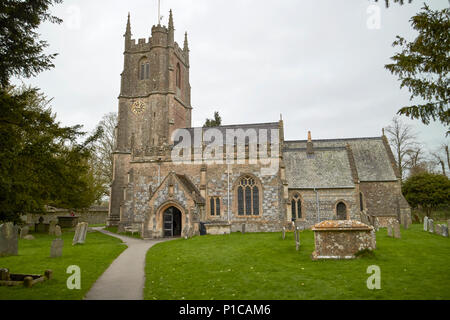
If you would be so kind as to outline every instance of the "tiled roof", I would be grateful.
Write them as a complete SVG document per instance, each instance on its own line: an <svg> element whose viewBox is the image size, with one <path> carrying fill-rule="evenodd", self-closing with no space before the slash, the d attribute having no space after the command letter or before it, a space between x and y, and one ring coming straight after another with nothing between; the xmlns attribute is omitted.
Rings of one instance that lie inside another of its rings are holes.
<svg viewBox="0 0 450 320"><path fill-rule="evenodd" d="M350 187L354 187L354 181L347 151L345 147L327 147L325 148L314 148L314 154L311 158L307 155L306 148L285 148L283 153L286 170L286 176L289 188L327 188Z"/></svg>
<svg viewBox="0 0 450 320"><path fill-rule="evenodd" d="M350 147L354 158L358 176L361 181L393 181L397 180L397 177L392 166L387 150L383 142L382 137L373 137L369 138L358 138L340 139L318 140L313 140L314 148L323 148L344 147L348 144ZM285 141L286 148L291 149L297 149L306 148L306 140L300 140L298 141Z"/></svg>

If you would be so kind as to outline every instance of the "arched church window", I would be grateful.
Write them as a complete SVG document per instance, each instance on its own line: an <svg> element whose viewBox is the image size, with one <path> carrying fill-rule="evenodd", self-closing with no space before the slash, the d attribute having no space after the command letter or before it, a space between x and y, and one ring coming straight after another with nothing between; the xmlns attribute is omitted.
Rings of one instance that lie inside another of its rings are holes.
<svg viewBox="0 0 450 320"><path fill-rule="evenodd" d="M302 213L302 204L301 197L298 195L300 194L294 194L291 201L291 209L292 219L301 219L303 218Z"/></svg>
<svg viewBox="0 0 450 320"><path fill-rule="evenodd" d="M176 84L177 88L181 89L181 68L179 63L177 63L176 70Z"/></svg>
<svg viewBox="0 0 450 320"><path fill-rule="evenodd" d="M238 215L243 216L256 216L260 215L260 188L254 178L249 176L245 176L239 180L237 188L237 202Z"/></svg>
<svg viewBox="0 0 450 320"><path fill-rule="evenodd" d="M347 218L347 207L345 203L343 202L339 202L336 207L336 212L338 221L339 220L346 220Z"/></svg>

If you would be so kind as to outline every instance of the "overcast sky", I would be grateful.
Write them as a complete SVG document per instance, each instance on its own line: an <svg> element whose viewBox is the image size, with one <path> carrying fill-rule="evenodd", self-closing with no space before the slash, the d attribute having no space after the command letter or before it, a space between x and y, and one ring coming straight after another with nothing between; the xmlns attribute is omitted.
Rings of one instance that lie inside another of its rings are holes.
<svg viewBox="0 0 450 320"><path fill-rule="evenodd" d="M207 117L211 118L215 110L219 111L225 124L233 124L278 121L282 113L285 126L285 138L289 140L306 139L308 130L312 131L313 139L376 136L380 136L382 127L387 125L400 107L409 103L409 95L406 89L400 91L398 80L383 67L396 51L391 45L397 34L414 39L409 20L423 6L423 0L400 6L394 3L386 10L383 0L378 4L379 18L372 2L365 0L270 0L161 0L163 23L167 24L169 8L173 9L176 40L182 48L185 30L189 35L193 116L193 126L202 126ZM117 111L120 86L120 74L123 68L123 35L125 30L127 13L130 12L133 38L148 38L151 34L151 26L157 23L157 0L70 0L53 8L53 13L65 21L60 25L45 24L40 28L41 37L49 42L48 52L58 52L54 69L42 73L36 78L25 81L39 87L50 97L54 98L52 105L58 119L65 125L83 124L86 130L92 130L106 113ZM402 118L414 126L421 141L431 149L446 141L445 127L437 122L425 127L420 122ZM448 7L448 0L425 1L433 8Z"/></svg>

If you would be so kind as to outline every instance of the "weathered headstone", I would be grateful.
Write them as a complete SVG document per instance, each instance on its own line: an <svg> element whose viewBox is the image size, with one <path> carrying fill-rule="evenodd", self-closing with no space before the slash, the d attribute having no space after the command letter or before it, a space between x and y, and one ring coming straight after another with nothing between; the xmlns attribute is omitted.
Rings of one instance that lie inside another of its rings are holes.
<svg viewBox="0 0 450 320"><path fill-rule="evenodd" d="M285 234L286 230L284 226L282 229L282 239L285 240Z"/></svg>
<svg viewBox="0 0 450 320"><path fill-rule="evenodd" d="M21 228L20 233L20 238L22 239L26 236L27 236L29 232L29 227L27 226L25 226Z"/></svg>
<svg viewBox="0 0 450 320"><path fill-rule="evenodd" d="M427 216L425 216L423 220L423 227L424 231L428 231L428 222L429 224L428 220L429 220Z"/></svg>
<svg viewBox="0 0 450 320"><path fill-rule="evenodd" d="M449 237L449 230L448 225L446 226L447 225L442 225L442 235L445 237Z"/></svg>
<svg viewBox="0 0 450 320"><path fill-rule="evenodd" d="M295 236L296 246L296 250L298 251L300 247L300 238L299 234L300 232L298 227L296 227L295 230Z"/></svg>
<svg viewBox="0 0 450 320"><path fill-rule="evenodd" d="M18 255L18 238L19 236L18 227L9 222L10 223L5 223L0 225L0 256Z"/></svg>
<svg viewBox="0 0 450 320"><path fill-rule="evenodd" d="M79 244L84 244L86 237L88 227L88 223L84 222L80 222L82 223L78 223L76 228L75 233L72 244L74 245Z"/></svg>
<svg viewBox="0 0 450 320"><path fill-rule="evenodd" d="M434 224L433 219L428 219L428 232L433 233L434 231Z"/></svg>
<svg viewBox="0 0 450 320"><path fill-rule="evenodd" d="M62 255L63 244L63 240L61 239L56 239L52 241L50 256L52 258L61 257Z"/></svg>
<svg viewBox="0 0 450 320"><path fill-rule="evenodd" d="M246 224L243 224L242 227L242 234L245 234L245 228Z"/></svg>
<svg viewBox="0 0 450 320"><path fill-rule="evenodd" d="M53 220L54 221L50 221L49 228L49 230L48 234L51 235L55 235L55 230L57 223L57 222Z"/></svg>
<svg viewBox="0 0 450 320"><path fill-rule="evenodd" d="M442 226L440 224L436 224L435 227L434 233L438 235L441 235L442 233L441 228L442 230Z"/></svg>
<svg viewBox="0 0 450 320"><path fill-rule="evenodd" d="M409 227L411 223L411 218L409 214L403 214L402 217L403 215L402 224L404 229L409 229Z"/></svg>
<svg viewBox="0 0 450 320"><path fill-rule="evenodd" d="M400 224L397 221L395 224L394 222L393 228L394 238L398 238L397 239L401 238Z"/></svg>
<svg viewBox="0 0 450 320"><path fill-rule="evenodd" d="M391 224L388 224L387 227L387 233L388 237L392 237L393 236L393 232L392 228L393 228Z"/></svg>
<svg viewBox="0 0 450 320"><path fill-rule="evenodd" d="M22 239L27 240L35 240L35 237L33 235L29 234L27 235Z"/></svg>
<svg viewBox="0 0 450 320"><path fill-rule="evenodd" d="M57 238L57 239L61 238L62 234L61 228L58 224L57 226L56 224L55 231L54 233Z"/></svg>

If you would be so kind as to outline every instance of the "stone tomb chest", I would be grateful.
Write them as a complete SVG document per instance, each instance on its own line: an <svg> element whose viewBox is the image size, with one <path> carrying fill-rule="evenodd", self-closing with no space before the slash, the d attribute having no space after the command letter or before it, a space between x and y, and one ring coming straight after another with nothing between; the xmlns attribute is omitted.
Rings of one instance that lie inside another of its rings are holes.
<svg viewBox="0 0 450 320"><path fill-rule="evenodd" d="M376 246L376 241L374 229L373 227L354 220L328 220L317 224L311 229L314 231L315 245L315 250L312 255L312 260L323 259L354 259L356 253L365 249L374 250Z"/></svg>

